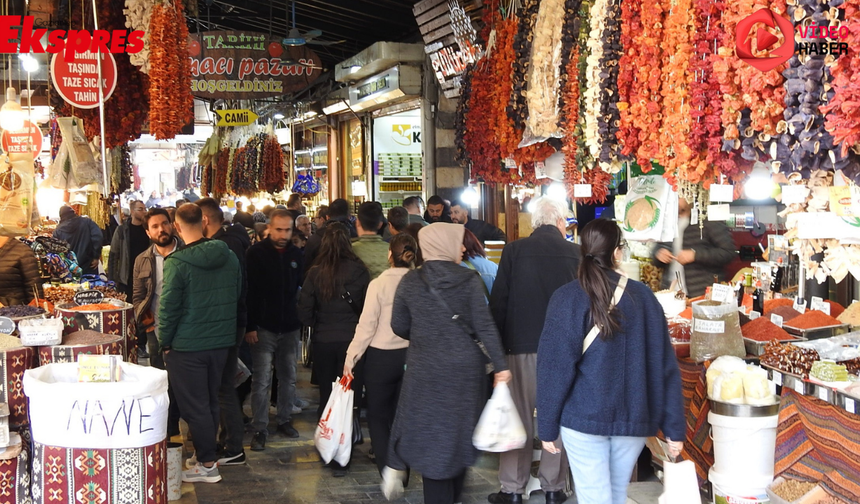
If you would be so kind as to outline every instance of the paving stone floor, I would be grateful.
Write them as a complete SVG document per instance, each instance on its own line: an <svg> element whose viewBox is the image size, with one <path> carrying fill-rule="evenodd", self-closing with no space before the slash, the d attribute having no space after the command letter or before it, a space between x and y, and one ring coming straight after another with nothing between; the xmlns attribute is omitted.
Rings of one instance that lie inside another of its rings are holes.
<svg viewBox="0 0 860 504"><path fill-rule="evenodd" d="M330 470L324 467L313 444L313 433L315 426L315 409L318 402L317 390L309 384L309 373L303 370L299 377L299 396L312 402L311 408L294 417L294 425L300 433L300 439L290 439L278 434L270 434L265 452L253 452L248 449L251 434L245 434L247 465L221 468L222 482L215 484L183 484L183 498L176 504L262 504L277 503L352 504L376 502L385 503L379 487L380 479L375 465L367 455L370 445L366 425L362 420L366 443L356 447L349 474L342 478L334 478ZM463 504L486 503L487 495L499 489L497 476L498 456L493 454L483 454L475 466L468 471L463 499ZM656 504L663 486L651 476L650 481L631 484L628 504ZM404 497L398 500L394 504L419 504L424 502L420 475L414 473ZM536 491L527 502L531 504L545 504L543 493ZM186 458L192 453L191 443L187 442ZM571 496L567 503L576 504L575 496ZM275 427L274 422L269 427L273 431Z"/></svg>

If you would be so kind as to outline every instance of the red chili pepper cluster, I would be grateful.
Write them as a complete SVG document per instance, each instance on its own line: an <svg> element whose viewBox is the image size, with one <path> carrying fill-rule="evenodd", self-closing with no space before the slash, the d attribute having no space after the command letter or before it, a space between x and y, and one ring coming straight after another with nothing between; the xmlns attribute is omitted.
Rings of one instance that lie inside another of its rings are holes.
<svg viewBox="0 0 860 504"><path fill-rule="evenodd" d="M841 146L841 155L847 156L850 148L860 143L860 84L857 80L857 75L860 70L860 0L847 0L840 8L844 10L845 19L843 25L848 27L849 33L848 38L839 40L848 44L848 53L839 57L830 71L833 78L832 87L835 92L828 105L822 107L821 111L827 113L825 127L833 135L834 143Z"/></svg>
<svg viewBox="0 0 860 504"><path fill-rule="evenodd" d="M149 118L150 124L150 133L160 140L171 139L181 131L184 125L193 120L193 98L191 94L191 81L188 54L188 32L183 9L181 2L170 3L159 3L154 6L150 23L150 82L149 93L151 102Z"/></svg>

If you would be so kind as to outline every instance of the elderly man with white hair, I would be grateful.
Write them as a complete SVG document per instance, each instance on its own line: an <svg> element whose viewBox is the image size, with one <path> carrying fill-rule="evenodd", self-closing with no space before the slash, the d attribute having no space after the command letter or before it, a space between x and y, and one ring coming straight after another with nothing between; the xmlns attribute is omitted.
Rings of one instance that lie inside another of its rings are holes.
<svg viewBox="0 0 860 504"><path fill-rule="evenodd" d="M497 275L490 298L490 307L502 338L513 379L509 385L514 402L527 432L532 433L536 398L536 361L538 346L549 301L556 289L576 279L581 256L580 247L565 240L567 208L565 203L548 197L535 199L532 220L533 233L529 237L511 242L504 247ZM489 495L488 502L495 504L521 504L529 480L532 457L532 443L528 442L523 448L500 454L499 478L502 491ZM539 476L541 486L548 504L558 504L568 499L564 492L568 466L566 453L552 454L544 449L541 456Z"/></svg>

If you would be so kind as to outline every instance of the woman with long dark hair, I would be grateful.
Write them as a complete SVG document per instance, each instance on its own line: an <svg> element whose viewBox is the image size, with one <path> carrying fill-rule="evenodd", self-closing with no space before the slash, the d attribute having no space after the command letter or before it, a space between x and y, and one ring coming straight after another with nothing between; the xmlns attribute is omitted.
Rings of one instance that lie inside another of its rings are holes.
<svg viewBox="0 0 860 504"><path fill-rule="evenodd" d="M313 372L319 385L320 403L317 414L321 416L331 394L333 382L339 377L345 362L347 350L352 340L364 302L370 275L364 264L353 252L347 228L339 222L333 222L327 225L318 254L303 285L298 304L298 315L303 324L313 328ZM345 476L345 470L332 461L335 476Z"/></svg>
<svg viewBox="0 0 860 504"><path fill-rule="evenodd" d="M537 354L537 405L539 434L545 450L555 454L561 450L553 443L560 435L569 458L578 504L624 504L633 468L645 444L645 439L662 429L674 454L680 453L686 433L679 371L662 308L649 288L640 282L629 280L616 271L625 244L619 227L612 220L596 219L582 229L582 257L577 279L558 289L550 300Z"/></svg>
<svg viewBox="0 0 860 504"><path fill-rule="evenodd" d="M417 242L410 236L402 233L392 238L389 247L389 268L378 277L370 282L363 310L352 342L349 347L343 371L343 375L351 375L355 366L361 358L365 357L365 383L367 406L367 418L375 460L380 473L387 464L388 442L396 410L405 368L407 348L409 341L399 337L392 331L391 324L392 307L396 290L403 276L420 265Z"/></svg>
<svg viewBox="0 0 860 504"><path fill-rule="evenodd" d="M502 344L485 299L483 283L478 276L457 264L462 260L464 225L434 222L419 231L424 264L420 269L408 272L397 287L392 310L391 328L395 334L410 341L400 398L390 440L387 466L383 471L383 494L392 499L402 490L402 478L407 467L422 472L425 504L452 504L460 501L466 469L476 461L477 452L472 443L472 436L485 400L487 364L493 363L496 382L508 382L510 378Z"/></svg>

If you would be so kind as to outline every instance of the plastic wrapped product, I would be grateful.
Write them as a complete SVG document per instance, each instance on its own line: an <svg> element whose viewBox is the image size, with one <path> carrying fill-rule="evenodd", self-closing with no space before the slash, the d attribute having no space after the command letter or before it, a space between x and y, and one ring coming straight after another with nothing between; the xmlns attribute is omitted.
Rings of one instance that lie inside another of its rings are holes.
<svg viewBox="0 0 860 504"><path fill-rule="evenodd" d="M728 355L743 358L746 353L741 333L737 308L731 303L721 303L713 301L699 301L693 303L693 329L691 337L691 358L697 362L714 359L721 356Z"/></svg>

